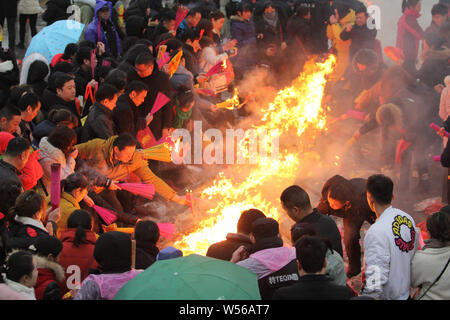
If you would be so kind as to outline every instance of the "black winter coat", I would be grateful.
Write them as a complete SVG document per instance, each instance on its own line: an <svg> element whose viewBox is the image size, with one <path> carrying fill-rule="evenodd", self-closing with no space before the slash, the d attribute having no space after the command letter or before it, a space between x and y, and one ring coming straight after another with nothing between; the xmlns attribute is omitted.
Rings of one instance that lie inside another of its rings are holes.
<svg viewBox="0 0 450 320"><path fill-rule="evenodd" d="M112 111L108 109L97 101L91 108L86 121L83 127L81 137L81 143L97 138L106 140L117 134L117 133L113 119L113 115Z"/></svg>
<svg viewBox="0 0 450 320"><path fill-rule="evenodd" d="M18 13L18 4L19 0L0 0L0 16L5 17L16 17Z"/></svg>
<svg viewBox="0 0 450 320"><path fill-rule="evenodd" d="M117 130L117 134L128 133L134 136L137 136L138 126L137 122L140 118L138 108L129 97L128 95L124 94L119 97L115 108L113 111L113 119Z"/></svg>
<svg viewBox="0 0 450 320"><path fill-rule="evenodd" d="M311 16L312 36L311 47L314 53L323 53L328 51L328 41L327 37L326 32L328 21L332 13L330 5L330 1L326 0L299 0L298 3L311 8Z"/></svg>
<svg viewBox="0 0 450 320"><path fill-rule="evenodd" d="M0 180L2 183L9 184L17 184L22 185L22 183L18 176L22 173L13 166L8 163L7 163L0 159Z"/></svg>
<svg viewBox="0 0 450 320"><path fill-rule="evenodd" d="M273 300L347 300L352 297L352 293L348 287L334 284L331 279L324 275L306 275L299 278L297 283L291 286L278 289L273 296Z"/></svg>
<svg viewBox="0 0 450 320"><path fill-rule="evenodd" d="M48 88L47 87L44 91L42 98L42 108L45 114L47 115L51 110L56 109L66 109L70 111L80 120L80 116L77 109L75 101L67 102L65 101L61 98L53 91Z"/></svg>
<svg viewBox="0 0 450 320"><path fill-rule="evenodd" d="M47 25L50 25L55 22L59 20L66 20L70 17L71 13L67 13L67 9L71 4L71 0L49 0L47 3L47 9L43 14L42 16L43 20L47 22Z"/></svg>
<svg viewBox="0 0 450 320"><path fill-rule="evenodd" d="M156 63L152 74L146 78L140 78L135 69L128 74L128 82L135 80L144 82L150 90L149 91L143 104L139 108L139 114L141 118L145 118L152 108L159 92L161 92L171 99L173 90L168 75L159 70ZM153 115L153 119L149 126L155 138L158 140L162 137L162 130L165 128L171 128L174 115L172 107L174 103L170 102Z"/></svg>
<svg viewBox="0 0 450 320"><path fill-rule="evenodd" d="M231 260L232 255L239 247L243 245L249 248L253 245L249 237L241 234L232 233L228 233L225 240L211 245L208 249L206 256L222 260L229 261Z"/></svg>
<svg viewBox="0 0 450 320"><path fill-rule="evenodd" d="M350 57L353 58L358 51L362 49L370 49L374 50L375 46L375 41L377 33L376 29L371 30L365 25L361 27L355 24L348 33L345 28L341 33L340 38L345 41L351 40L350 51Z"/></svg>
<svg viewBox="0 0 450 320"><path fill-rule="evenodd" d="M25 224L18 222L14 220L9 227L9 231L7 233L7 238L2 241L6 241L6 248L8 252L14 249L22 249L26 250L30 245L34 244L37 239L42 236L48 235L48 233L40 228L33 225Z"/></svg>
<svg viewBox="0 0 450 320"><path fill-rule="evenodd" d="M316 208L313 212L296 223L308 223L314 226L317 236L324 238L330 241L333 250L337 251L343 257L343 251L340 232L336 224L333 219L325 215L320 213Z"/></svg>
<svg viewBox="0 0 450 320"><path fill-rule="evenodd" d="M45 62L37 60L33 62L30 66L27 79L27 84L32 86L35 93L42 97L44 91L47 86L45 79L49 72L49 67Z"/></svg>
<svg viewBox="0 0 450 320"><path fill-rule="evenodd" d="M43 137L46 137L50 135L50 134L56 126L54 123L48 120L44 120L34 127L32 133L34 140L32 143L35 148L38 149L40 141Z"/></svg>
<svg viewBox="0 0 450 320"><path fill-rule="evenodd" d="M144 270L146 269L154 263L156 262L156 258L159 252L159 250L153 243L138 241L137 239L136 244L136 263L135 268Z"/></svg>
<svg viewBox="0 0 450 320"><path fill-rule="evenodd" d="M341 176L335 175L326 182L323 187L321 193L322 197L317 208L320 213L328 215L334 215L343 218L361 220L365 220L372 224L376 219L375 213L372 212L367 202L366 185L366 180L359 178L348 180ZM332 186L339 183L351 183L351 193L347 195L351 206L349 208L338 210L334 210L329 206L327 198L328 192Z"/></svg>

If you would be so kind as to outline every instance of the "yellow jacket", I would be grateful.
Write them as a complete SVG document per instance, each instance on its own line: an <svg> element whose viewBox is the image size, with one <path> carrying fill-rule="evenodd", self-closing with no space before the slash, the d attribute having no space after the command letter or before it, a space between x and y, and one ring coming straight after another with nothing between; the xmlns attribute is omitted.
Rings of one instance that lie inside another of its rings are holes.
<svg viewBox="0 0 450 320"><path fill-rule="evenodd" d="M166 199L171 200L175 195L175 191L149 169L147 162L138 152L135 152L130 162L125 163L114 161L113 154L113 143L118 136L113 136L107 140L99 139L94 139L84 143L76 145L78 152L78 157L86 161L87 165L113 181L125 181L129 178L130 174L134 174L140 179L142 183L153 184L157 193L158 193Z"/></svg>
<svg viewBox="0 0 450 320"><path fill-rule="evenodd" d="M350 12L343 18L339 20L339 23L328 25L327 30L327 36L332 42L332 46L337 52L337 64L335 72L333 77L339 80L343 76L347 69L350 63L350 50L351 40L343 41L339 36L348 24L354 24L356 17L354 10L350 9Z"/></svg>
<svg viewBox="0 0 450 320"><path fill-rule="evenodd" d="M67 228L67 221L69 217L73 212L73 211L81 209L80 208L79 203L74 199L72 195L64 191L61 195L60 206L60 215L61 215L59 220L57 223L58 228L57 232L58 236L63 230ZM49 206L51 206L50 200L50 196L48 196L46 200Z"/></svg>

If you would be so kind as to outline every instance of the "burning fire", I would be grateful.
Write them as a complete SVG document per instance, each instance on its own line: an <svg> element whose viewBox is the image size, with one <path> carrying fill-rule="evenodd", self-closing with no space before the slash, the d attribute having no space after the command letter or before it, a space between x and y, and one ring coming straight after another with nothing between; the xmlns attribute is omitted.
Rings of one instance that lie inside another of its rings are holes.
<svg viewBox="0 0 450 320"><path fill-rule="evenodd" d="M240 103L239 98L239 93L237 88L235 88L233 97L230 98L220 103L218 103L216 104L217 108L221 109L220 108L232 110L236 107L239 107Z"/></svg>
<svg viewBox="0 0 450 320"><path fill-rule="evenodd" d="M210 186L201 191L201 200L209 203L209 208L201 221L196 222L195 230L188 230L173 245L183 251L186 255L191 253L206 254L207 248L213 243L224 240L227 233L236 231L236 225L242 211L251 208L257 208L262 211L268 216L280 221L279 196L284 189L294 183L301 166L302 160L306 157L316 136L325 129L326 118L322 105L323 92L327 81L326 77L334 70L335 56L330 56L324 63L309 62L305 65L304 72L295 80L291 86L279 91L273 102L263 111L264 115L255 129L260 133L264 130L269 131L274 129L278 130L280 141L279 157L275 160L265 157L258 158L257 165L236 165L220 173ZM259 148L270 147L267 138ZM245 143L241 143L240 148L246 147Z"/></svg>

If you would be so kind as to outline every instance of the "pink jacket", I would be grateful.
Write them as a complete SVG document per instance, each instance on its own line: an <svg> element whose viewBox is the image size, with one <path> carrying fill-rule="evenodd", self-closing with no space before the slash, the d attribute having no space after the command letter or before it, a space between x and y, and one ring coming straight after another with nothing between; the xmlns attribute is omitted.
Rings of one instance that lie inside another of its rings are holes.
<svg viewBox="0 0 450 320"><path fill-rule="evenodd" d="M440 118L444 121L450 116L450 87L445 87L441 94L439 113Z"/></svg>

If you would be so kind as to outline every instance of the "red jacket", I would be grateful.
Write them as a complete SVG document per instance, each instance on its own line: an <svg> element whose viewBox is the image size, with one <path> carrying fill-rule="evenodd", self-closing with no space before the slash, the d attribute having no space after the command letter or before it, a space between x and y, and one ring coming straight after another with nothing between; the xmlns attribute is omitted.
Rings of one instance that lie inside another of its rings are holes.
<svg viewBox="0 0 450 320"><path fill-rule="evenodd" d="M64 59L63 58L64 53L60 53L53 56L51 63L51 67L53 68L60 62L66 62L71 63L71 59L66 60Z"/></svg>
<svg viewBox="0 0 450 320"><path fill-rule="evenodd" d="M25 190L29 190L36 186L38 182L42 177L44 173L43 169L41 165L38 161L40 157L39 150L35 150L30 156L25 166L22 170L22 174L18 177L21 179L23 186Z"/></svg>
<svg viewBox="0 0 450 320"><path fill-rule="evenodd" d="M73 242L75 237L76 229L66 229L60 234L60 239L63 244L63 248L59 257L59 262L67 272L67 267L71 265L76 265L80 267L81 275L80 281L83 281L88 275L89 269L93 269L99 267L93 255L96 241L96 234L92 231L86 229L86 241L77 247L73 245ZM73 275L73 270L71 274L66 272L66 279ZM65 292L69 291L69 289L65 287Z"/></svg>
<svg viewBox="0 0 450 320"><path fill-rule="evenodd" d="M65 274L64 270L61 265L56 262L47 259L39 256L34 256L37 260L38 273L38 277L35 286L34 285L36 300L44 300L44 298L50 300L59 300L62 296L62 292L61 288L64 286Z"/></svg>

